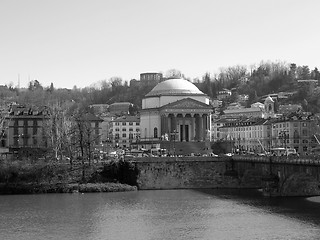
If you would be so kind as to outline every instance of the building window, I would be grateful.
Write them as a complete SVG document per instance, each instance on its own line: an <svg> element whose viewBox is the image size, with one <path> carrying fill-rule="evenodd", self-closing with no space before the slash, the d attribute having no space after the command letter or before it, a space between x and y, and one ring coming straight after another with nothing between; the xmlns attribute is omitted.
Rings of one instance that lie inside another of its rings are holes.
<svg viewBox="0 0 320 240"><path fill-rule="evenodd" d="M122 125L125 126L126 124L126 122L122 122Z"/></svg>
<svg viewBox="0 0 320 240"><path fill-rule="evenodd" d="M16 120L14 124L14 135L18 135L19 134L18 127L18 121Z"/></svg>
<svg viewBox="0 0 320 240"><path fill-rule="evenodd" d="M133 139L133 134L131 132L129 135L129 139Z"/></svg>
<svg viewBox="0 0 320 240"><path fill-rule="evenodd" d="M126 131L126 128L122 128L122 131Z"/></svg>
<svg viewBox="0 0 320 240"><path fill-rule="evenodd" d="M129 128L129 131L133 131L133 128Z"/></svg>
<svg viewBox="0 0 320 240"><path fill-rule="evenodd" d="M119 128L116 128L115 131L118 132L119 130Z"/></svg>
<svg viewBox="0 0 320 240"><path fill-rule="evenodd" d="M18 146L19 145L19 141L18 137L14 137L14 146Z"/></svg>
<svg viewBox="0 0 320 240"><path fill-rule="evenodd" d="M133 125L133 122L129 122L129 125Z"/></svg>
<svg viewBox="0 0 320 240"><path fill-rule="evenodd" d="M154 131L154 138L158 138L158 130L155 126Z"/></svg>
<svg viewBox="0 0 320 240"><path fill-rule="evenodd" d="M115 134L115 139L118 140L119 138L119 134L117 134L119 133Z"/></svg>
<svg viewBox="0 0 320 240"><path fill-rule="evenodd" d="M122 136L124 138L126 138L126 133L123 133Z"/></svg>
<svg viewBox="0 0 320 240"><path fill-rule="evenodd" d="M118 126L119 126L119 122L115 122L115 125Z"/></svg>
<svg viewBox="0 0 320 240"><path fill-rule="evenodd" d="M137 122L136 121L136 126L139 126L141 124Z"/></svg>
<svg viewBox="0 0 320 240"><path fill-rule="evenodd" d="M38 130L37 126L34 126L33 129L33 135L37 135Z"/></svg>

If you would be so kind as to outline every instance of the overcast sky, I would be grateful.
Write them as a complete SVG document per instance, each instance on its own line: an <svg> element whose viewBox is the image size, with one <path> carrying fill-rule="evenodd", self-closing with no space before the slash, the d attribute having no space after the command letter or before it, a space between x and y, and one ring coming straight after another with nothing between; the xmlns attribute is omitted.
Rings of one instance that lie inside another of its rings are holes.
<svg viewBox="0 0 320 240"><path fill-rule="evenodd" d="M314 0L193 0L20 0L0 0L0 85L12 83L16 86L20 78L20 87L26 87L29 81L36 79L44 86L49 86L51 82L57 87L71 88L75 85L82 88L104 79L118 76L125 80L138 79L141 72L165 72L174 67L190 78L202 77L206 72L215 73L222 67L257 64L264 60L293 62L299 65L307 65L312 69L320 66L320 0Z"/></svg>

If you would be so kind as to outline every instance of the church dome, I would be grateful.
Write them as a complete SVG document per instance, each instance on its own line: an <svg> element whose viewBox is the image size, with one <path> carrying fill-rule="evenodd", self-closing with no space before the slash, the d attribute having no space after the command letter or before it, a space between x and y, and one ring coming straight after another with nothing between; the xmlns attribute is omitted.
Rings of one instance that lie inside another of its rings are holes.
<svg viewBox="0 0 320 240"><path fill-rule="evenodd" d="M199 90L194 84L186 80L182 79L169 79L158 84L145 96L148 97L166 95L204 95L204 93Z"/></svg>

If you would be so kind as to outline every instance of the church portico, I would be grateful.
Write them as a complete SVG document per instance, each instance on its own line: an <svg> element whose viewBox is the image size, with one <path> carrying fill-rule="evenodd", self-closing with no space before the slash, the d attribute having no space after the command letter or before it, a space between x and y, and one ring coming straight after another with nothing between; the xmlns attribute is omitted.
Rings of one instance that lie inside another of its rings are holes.
<svg viewBox="0 0 320 240"><path fill-rule="evenodd" d="M183 142L202 141L206 140L206 133L209 129L209 120L210 114L200 113L194 113L190 114L182 113L172 113L168 114L163 114L161 117L161 134L164 136L168 136L168 140L173 141L173 140Z"/></svg>

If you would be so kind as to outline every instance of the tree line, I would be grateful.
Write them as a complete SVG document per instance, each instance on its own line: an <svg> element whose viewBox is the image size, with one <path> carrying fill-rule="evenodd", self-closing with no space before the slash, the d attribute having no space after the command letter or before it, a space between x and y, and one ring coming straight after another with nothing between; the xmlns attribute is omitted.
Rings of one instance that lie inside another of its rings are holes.
<svg viewBox="0 0 320 240"><path fill-rule="evenodd" d="M225 88L230 89L236 89L236 94L245 94L249 95L249 99L248 104L258 101L261 96L282 91L296 91L295 95L286 101L289 103L304 103L305 107L310 111L319 112L319 93L312 91L307 87L302 88L298 86L297 80L312 79L320 81L320 72L316 66L312 71L307 65L299 66L294 63L263 61L258 64L249 66L241 65L232 66L219 69L218 73L211 74L207 72L200 78L191 79L183 75L179 70L173 69L166 71L165 78L182 77L192 82L202 91L213 99L217 97L218 92ZM119 77L111 77L94 83L87 87L81 89L76 87L72 89L56 89L53 83L49 86L45 87L37 80L30 81L27 89L20 89L16 88L11 85L0 88L0 100L34 105L38 106L56 103L62 104L66 102L72 102L72 108L76 108L89 111L88 106L92 104L109 104L126 101L134 104L138 110L141 108L141 99L155 86L145 86L137 84L133 85ZM236 100L236 95L235 97L230 100Z"/></svg>

